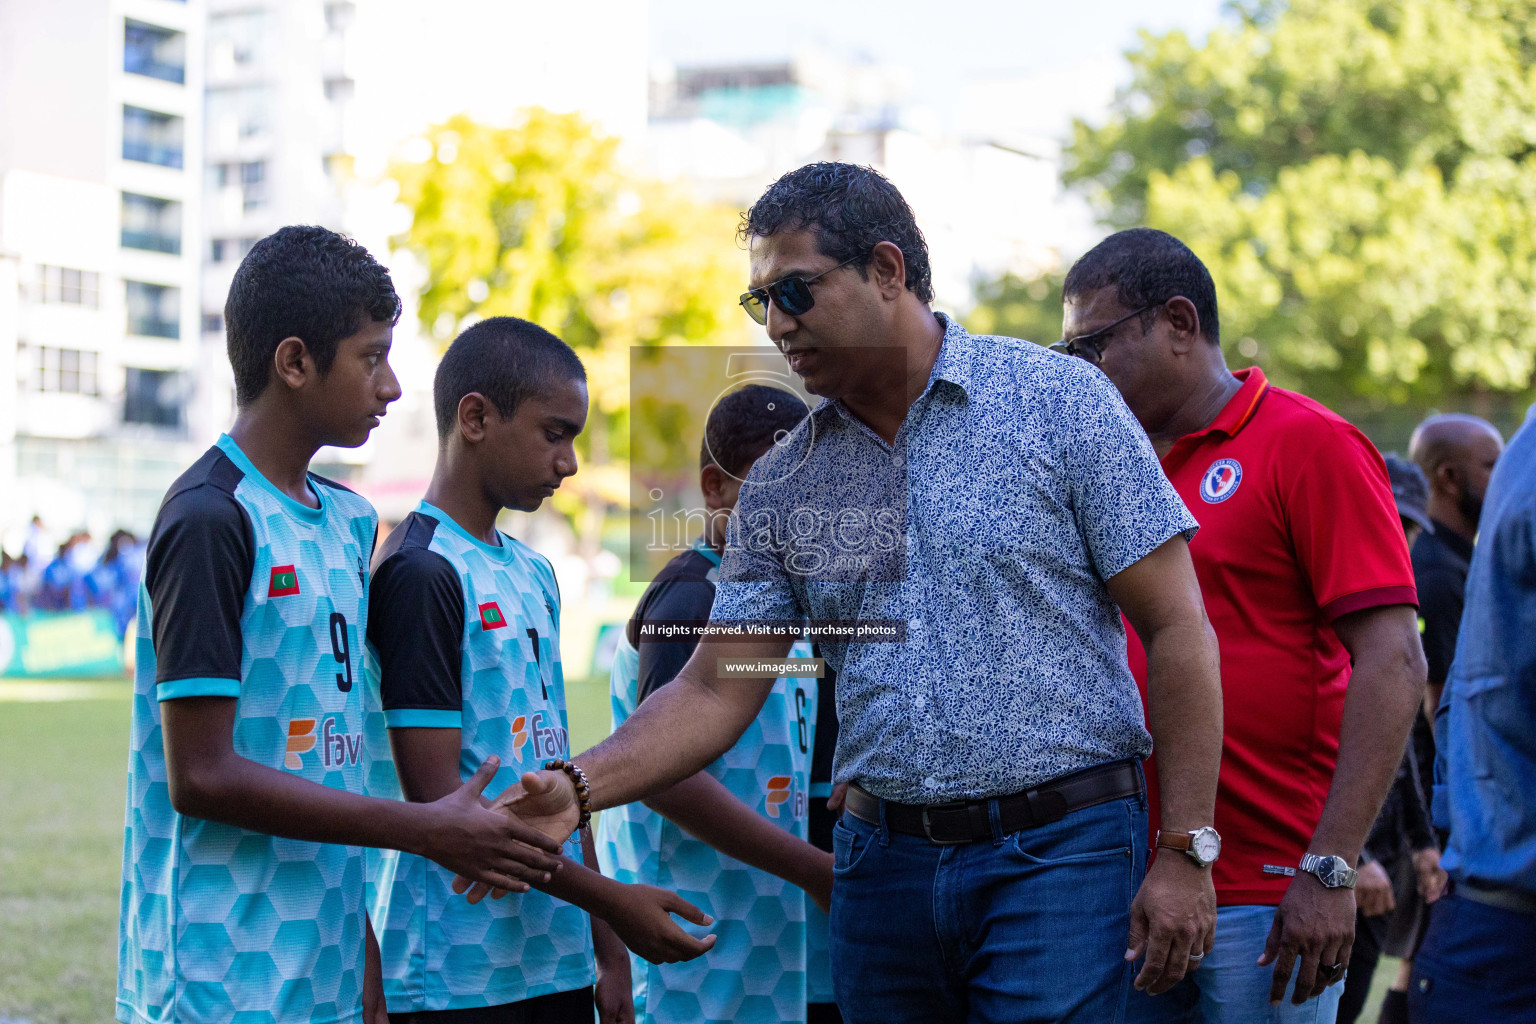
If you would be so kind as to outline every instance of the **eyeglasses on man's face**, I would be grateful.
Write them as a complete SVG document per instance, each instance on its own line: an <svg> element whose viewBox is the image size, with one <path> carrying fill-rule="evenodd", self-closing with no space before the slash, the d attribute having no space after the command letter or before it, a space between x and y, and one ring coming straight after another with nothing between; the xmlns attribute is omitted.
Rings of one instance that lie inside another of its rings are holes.
<svg viewBox="0 0 1536 1024"><path fill-rule="evenodd" d="M761 325L766 325L769 300L773 302L788 316L801 316L815 306L809 285L830 273L863 257L855 256L821 273L808 278L788 276L761 288L749 289L740 296L739 303L753 320Z"/></svg>
<svg viewBox="0 0 1536 1024"><path fill-rule="evenodd" d="M1053 351L1080 357L1096 366L1101 363L1103 350L1111 339L1110 335L1120 325L1146 311L1160 308L1164 303L1151 303L1127 314L1107 325L1091 333L1061 340L1048 347Z"/></svg>

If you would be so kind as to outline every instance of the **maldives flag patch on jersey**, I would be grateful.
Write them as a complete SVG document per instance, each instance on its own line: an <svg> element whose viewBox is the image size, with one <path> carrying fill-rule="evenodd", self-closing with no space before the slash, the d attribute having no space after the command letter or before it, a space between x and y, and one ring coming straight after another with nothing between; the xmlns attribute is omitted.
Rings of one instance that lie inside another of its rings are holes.
<svg viewBox="0 0 1536 1024"><path fill-rule="evenodd" d="M274 566L271 571L268 598L300 594L300 589L294 565Z"/></svg>
<svg viewBox="0 0 1536 1024"><path fill-rule="evenodd" d="M491 601L477 605L481 618L483 630L489 630L504 627L507 623L496 601Z"/></svg>

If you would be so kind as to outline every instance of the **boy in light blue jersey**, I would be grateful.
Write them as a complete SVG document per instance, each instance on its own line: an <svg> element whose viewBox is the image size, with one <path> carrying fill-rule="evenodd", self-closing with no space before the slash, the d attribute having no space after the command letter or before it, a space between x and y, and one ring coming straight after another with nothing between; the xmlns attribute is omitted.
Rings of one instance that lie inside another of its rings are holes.
<svg viewBox="0 0 1536 1024"><path fill-rule="evenodd" d="M368 638L367 786L376 795L427 802L456 789L488 759L499 758L503 767L486 791L492 796L555 759L569 758L565 694L559 651L560 595L550 562L494 525L504 507L531 513L577 469L573 444L588 417L585 372L574 352L556 337L525 320L495 316L469 327L446 351L433 384L440 443L437 465L425 499L390 535L375 559ZM676 926L668 911L707 925L708 918L675 895L649 886L626 886L596 874L589 831L567 844L569 862L552 883L515 898L474 903L453 892L453 873L409 854L369 852L369 901L380 936L387 1007L396 1024L591 1024L595 999L604 1022L629 1019L629 963L625 942L650 959L694 957L711 946Z"/></svg>
<svg viewBox="0 0 1536 1024"><path fill-rule="evenodd" d="M255 244L235 275L225 312L239 411L232 429L171 486L151 532L140 594L125 833L116 1016L126 1024L382 1022L384 1012L377 946L364 910L364 845L411 850L491 883L521 889L559 869L558 844L480 803L495 764L432 805L409 805L362 796L362 641L368 617L367 568L377 530L374 509L347 488L307 472L310 459L322 445L359 446L401 391L386 359L399 304L387 272L358 245L321 227L287 227Z"/></svg>
<svg viewBox="0 0 1536 1024"><path fill-rule="evenodd" d="M646 882L677 890L714 916L719 940L711 952L689 964L633 964L636 1021L658 1024L805 1024L809 997L829 1002L829 993L808 990L808 977L826 977L825 964L808 963L808 929L824 932L830 855L806 844L819 697L817 679L780 678L754 721L734 746L705 770L655 798L603 811L598 831L600 855L618 880ZM710 514L707 534L666 566L643 595L616 653L611 679L613 723L616 730L648 696L671 681L693 652L695 641L650 641L641 628L659 622L704 624L709 618L727 519L751 464L804 417L804 403L791 392L750 384L723 397L708 417L701 457L701 485ZM789 656L811 657L810 645L800 642Z"/></svg>

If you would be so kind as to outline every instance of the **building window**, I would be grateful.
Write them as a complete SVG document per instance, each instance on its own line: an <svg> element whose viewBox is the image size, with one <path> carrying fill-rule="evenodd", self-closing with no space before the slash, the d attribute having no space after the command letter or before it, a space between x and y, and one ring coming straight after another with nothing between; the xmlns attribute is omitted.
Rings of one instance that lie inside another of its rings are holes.
<svg viewBox="0 0 1536 1024"><path fill-rule="evenodd" d="M121 245L126 248L140 249L179 255L181 251L181 204L176 201L124 192L122 196L122 218Z"/></svg>
<svg viewBox="0 0 1536 1024"><path fill-rule="evenodd" d="M232 262L242 259L248 254L258 239L249 237L243 238L215 238L210 240L209 257L212 263Z"/></svg>
<svg viewBox="0 0 1536 1024"><path fill-rule="evenodd" d="M123 159L180 169L183 165L183 119L177 116L126 105L123 109Z"/></svg>
<svg viewBox="0 0 1536 1024"><path fill-rule="evenodd" d="M179 307L180 301L180 288L130 280L126 282L127 290L127 330L130 335L175 339L180 337Z"/></svg>
<svg viewBox="0 0 1536 1024"><path fill-rule="evenodd" d="M44 265L39 267L41 302L84 306L93 309L99 307L99 273L71 268Z"/></svg>
<svg viewBox="0 0 1536 1024"><path fill-rule="evenodd" d="M182 412L180 375L172 371L144 369L128 367L125 376L124 422L169 427L180 427Z"/></svg>
<svg viewBox="0 0 1536 1024"><path fill-rule="evenodd" d="M218 313L204 313L202 317L202 329L205 334L222 334L224 327L224 323L222 314Z"/></svg>
<svg viewBox="0 0 1536 1024"><path fill-rule="evenodd" d="M353 98L355 90L355 83L353 79L348 77L335 77L326 79L324 83L324 93L327 100L333 103L344 103L349 101Z"/></svg>
<svg viewBox="0 0 1536 1024"><path fill-rule="evenodd" d="M346 32L352 23L356 12L356 5L348 0L333 0L325 5L325 16L327 31L334 34L340 34Z"/></svg>
<svg viewBox="0 0 1536 1024"><path fill-rule="evenodd" d="M184 85L186 61L186 37L184 33L133 20L128 18L125 23L124 72L152 77Z"/></svg>
<svg viewBox="0 0 1536 1024"><path fill-rule="evenodd" d="M269 92L263 85L241 85L208 89L205 112L211 135L229 144L263 134L267 129L269 118Z"/></svg>
<svg viewBox="0 0 1536 1024"><path fill-rule="evenodd" d="M38 392L68 393L95 396L99 395L97 371L97 352L47 347L39 347L34 365L33 388Z"/></svg>

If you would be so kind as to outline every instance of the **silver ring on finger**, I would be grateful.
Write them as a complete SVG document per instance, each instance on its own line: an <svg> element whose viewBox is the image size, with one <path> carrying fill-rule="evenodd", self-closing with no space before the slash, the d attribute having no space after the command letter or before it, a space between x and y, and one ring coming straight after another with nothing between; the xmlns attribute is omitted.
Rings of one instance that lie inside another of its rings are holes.
<svg viewBox="0 0 1536 1024"><path fill-rule="evenodd" d="M1207 954L1203 952L1195 954L1191 954L1187 957L1189 961L1197 962L1204 959Z"/></svg>

